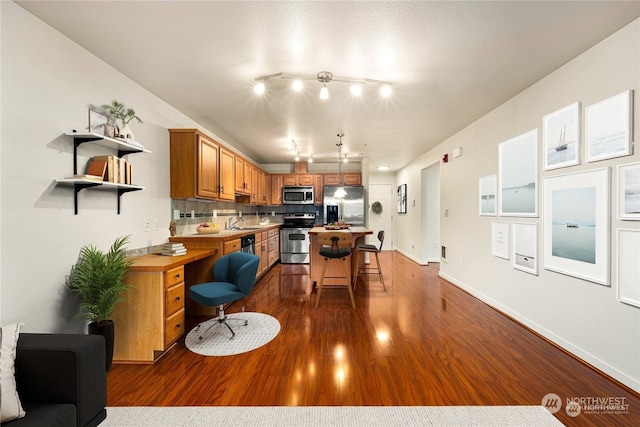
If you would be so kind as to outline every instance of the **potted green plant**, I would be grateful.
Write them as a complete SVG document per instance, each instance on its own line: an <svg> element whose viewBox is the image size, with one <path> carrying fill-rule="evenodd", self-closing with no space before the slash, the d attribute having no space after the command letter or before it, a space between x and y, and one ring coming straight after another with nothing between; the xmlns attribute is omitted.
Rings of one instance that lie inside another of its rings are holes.
<svg viewBox="0 0 640 427"><path fill-rule="evenodd" d="M88 245L81 248L79 260L72 270L68 283L70 290L79 297L79 311L76 317L84 318L89 320L89 333L104 336L106 345L107 372L111 367L113 357L114 337L114 322L110 318L116 305L125 299L121 296L130 286L124 279L133 261L126 257L125 245L128 241L128 235L116 239L106 254L93 245Z"/></svg>
<svg viewBox="0 0 640 427"><path fill-rule="evenodd" d="M126 108L124 104L114 100L109 104L105 104L102 106L112 118L121 120L122 126L118 128L118 136L125 138L134 139L134 136L128 125L131 120L136 119L141 124L143 123L132 108Z"/></svg>

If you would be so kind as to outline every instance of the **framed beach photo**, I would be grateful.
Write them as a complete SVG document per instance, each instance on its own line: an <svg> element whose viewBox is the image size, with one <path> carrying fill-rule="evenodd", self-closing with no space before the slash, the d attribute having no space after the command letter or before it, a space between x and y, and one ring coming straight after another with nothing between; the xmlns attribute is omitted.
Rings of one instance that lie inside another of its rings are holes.
<svg viewBox="0 0 640 427"><path fill-rule="evenodd" d="M397 212L399 213L406 214L407 212L407 184L401 184L401 185L397 187Z"/></svg>
<svg viewBox="0 0 640 427"><path fill-rule="evenodd" d="M543 264L546 269L603 285L609 286L609 192L610 172L608 167L588 171L544 178L543 188L545 204L543 214Z"/></svg>
<svg viewBox="0 0 640 427"><path fill-rule="evenodd" d="M105 127L109 125L109 118L107 115L92 109L88 109L88 128L89 132L99 135L106 136L112 136L105 133Z"/></svg>
<svg viewBox="0 0 640 427"><path fill-rule="evenodd" d="M585 108L585 122L586 162L593 162L632 154L632 108L633 96L633 91L627 91Z"/></svg>
<svg viewBox="0 0 640 427"><path fill-rule="evenodd" d="M576 102L548 115L543 118L544 164L544 169L549 170L580 164L579 153L580 155L580 102Z"/></svg>
<svg viewBox="0 0 640 427"><path fill-rule="evenodd" d="M512 248L512 265L514 269L520 270L534 275L538 275L537 264L537 224L533 223L512 223L512 236L513 241Z"/></svg>
<svg viewBox="0 0 640 427"><path fill-rule="evenodd" d="M618 165L618 217L622 220L640 220L640 163L632 163L630 164Z"/></svg>
<svg viewBox="0 0 640 427"><path fill-rule="evenodd" d="M509 260L509 226L508 222L500 221L492 221L492 254L497 257Z"/></svg>
<svg viewBox="0 0 640 427"><path fill-rule="evenodd" d="M618 252L617 280L618 294L618 300L625 303L638 307L640 307L640 264L637 259L640 259L640 230L624 229L618 229Z"/></svg>
<svg viewBox="0 0 640 427"><path fill-rule="evenodd" d="M496 216L496 208L497 175L492 175L479 178L479 215L484 216Z"/></svg>
<svg viewBox="0 0 640 427"><path fill-rule="evenodd" d="M538 133L536 129L499 144L499 192L498 203L500 216L538 217L537 206L538 158Z"/></svg>

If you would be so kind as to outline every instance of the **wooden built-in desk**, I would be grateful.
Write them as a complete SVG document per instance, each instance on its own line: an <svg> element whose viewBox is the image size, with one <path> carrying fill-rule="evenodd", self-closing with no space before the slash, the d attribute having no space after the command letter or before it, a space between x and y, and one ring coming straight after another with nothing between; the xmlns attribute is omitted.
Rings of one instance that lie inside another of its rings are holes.
<svg viewBox="0 0 640 427"><path fill-rule="evenodd" d="M323 257L318 254L322 244L318 243L317 234L330 231L333 232L337 230L327 230L323 227L314 227L308 232L310 239L310 280L315 288L320 279L321 274ZM359 244L363 244L365 236L373 234L373 231L364 227L352 227L338 232L350 232L352 235L351 249L353 254L353 249ZM323 286L341 283L344 284L344 279L335 279L328 276L336 277L345 275L338 263L329 263L327 269ZM357 257L353 256L349 256L351 264L352 278L355 278L357 266Z"/></svg>
<svg viewBox="0 0 640 427"><path fill-rule="evenodd" d="M185 332L185 309L186 289L191 285L213 280L212 272L217 250L198 250L192 249L182 256L164 256L155 254L145 255L133 258L134 262L125 280L131 284L131 289L123 294L125 300L117 305L112 316L115 324L114 363L153 363L159 356L173 345Z"/></svg>

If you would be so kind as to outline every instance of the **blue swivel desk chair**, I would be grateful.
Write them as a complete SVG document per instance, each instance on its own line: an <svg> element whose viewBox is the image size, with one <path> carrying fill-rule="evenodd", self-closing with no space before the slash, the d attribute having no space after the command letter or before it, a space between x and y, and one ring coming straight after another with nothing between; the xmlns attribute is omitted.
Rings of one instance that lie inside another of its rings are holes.
<svg viewBox="0 0 640 427"><path fill-rule="evenodd" d="M240 252L233 252L222 257L215 262L213 270L215 281L191 286L189 292L190 298L205 306L219 306L219 313L217 324L224 324L232 334L231 339L235 338L235 333L227 321L243 321L245 325L249 324L247 320L226 317L223 305L243 298L251 293L255 283L260 257L256 255ZM200 333L199 340L203 340L203 335L216 324L214 321L204 332ZM198 331L202 323L196 327Z"/></svg>

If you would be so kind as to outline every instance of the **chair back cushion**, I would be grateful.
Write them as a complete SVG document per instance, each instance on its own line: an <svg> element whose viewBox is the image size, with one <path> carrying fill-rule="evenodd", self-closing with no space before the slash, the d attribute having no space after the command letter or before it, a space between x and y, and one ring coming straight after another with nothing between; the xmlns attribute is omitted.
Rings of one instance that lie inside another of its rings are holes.
<svg viewBox="0 0 640 427"><path fill-rule="evenodd" d="M318 242L323 246L319 252L321 256L332 258L342 258L352 254L350 249L352 240L352 234L349 232L323 232L318 234Z"/></svg>
<svg viewBox="0 0 640 427"><path fill-rule="evenodd" d="M260 257L252 254L240 252L233 252L218 259L214 265L214 276L216 281L227 282L235 284L240 291L247 296L251 292L255 283Z"/></svg>
<svg viewBox="0 0 640 427"><path fill-rule="evenodd" d="M380 242L379 252L380 250L381 252L383 244L384 240L385 231L384 230L380 230L378 233L378 239Z"/></svg>

